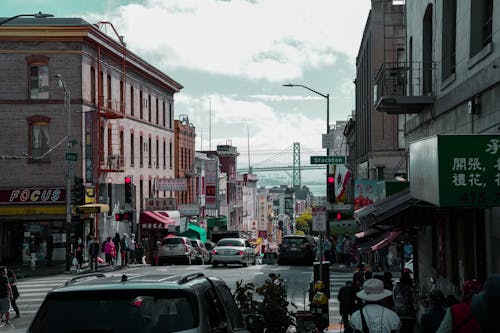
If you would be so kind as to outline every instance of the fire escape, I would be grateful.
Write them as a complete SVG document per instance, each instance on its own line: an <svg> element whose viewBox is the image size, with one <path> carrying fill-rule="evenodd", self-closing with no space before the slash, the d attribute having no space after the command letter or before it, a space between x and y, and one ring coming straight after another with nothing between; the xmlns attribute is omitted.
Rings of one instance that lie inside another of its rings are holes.
<svg viewBox="0 0 500 333"><path fill-rule="evenodd" d="M113 98L112 81L111 73L106 73L103 69L102 49L98 45L97 55L98 71L97 75L98 91L97 113L98 133L98 170L99 179L102 173L117 172L123 172L125 169L124 146L124 141L123 132L115 120L123 118L125 114L125 108L126 66L126 45L123 40L123 36L119 35L113 25L109 22L97 22L96 25L100 30L109 24L119 41L120 47L115 54L105 54L110 59L117 58L117 53L119 57L117 63L121 68L121 74L118 100ZM106 66L115 67L105 63ZM105 85L106 91L104 89Z"/></svg>

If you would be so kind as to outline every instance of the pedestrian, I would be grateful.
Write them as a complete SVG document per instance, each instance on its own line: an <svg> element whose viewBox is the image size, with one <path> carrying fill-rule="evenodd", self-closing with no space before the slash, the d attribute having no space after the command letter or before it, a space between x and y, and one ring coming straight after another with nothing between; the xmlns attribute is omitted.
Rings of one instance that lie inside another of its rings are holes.
<svg viewBox="0 0 500 333"><path fill-rule="evenodd" d="M46 254L47 264L48 266L52 266L52 259L54 247L54 242L53 235L49 235L47 239L47 256Z"/></svg>
<svg viewBox="0 0 500 333"><path fill-rule="evenodd" d="M331 262L332 245L328 237L326 237L323 245L324 253L324 260Z"/></svg>
<svg viewBox="0 0 500 333"><path fill-rule="evenodd" d="M35 235L31 235L30 238L29 244L30 260L30 266L32 271L36 270L37 262L36 253L37 255L37 249Z"/></svg>
<svg viewBox="0 0 500 333"><path fill-rule="evenodd" d="M79 236L78 239L75 245L75 256L77 263L76 267L77 271L77 272L81 272L83 269L83 259L84 249L84 245L81 238Z"/></svg>
<svg viewBox="0 0 500 333"><path fill-rule="evenodd" d="M133 232L130 237L128 248L129 252L129 261L130 263L135 264L136 262L136 253L135 255L136 243L135 235Z"/></svg>
<svg viewBox="0 0 500 333"><path fill-rule="evenodd" d="M10 306L10 301L13 297L12 291L10 285L7 275L7 271L5 267L1 267L0 270L0 321L5 314L5 322L4 327L11 327L10 318L10 312L9 314Z"/></svg>
<svg viewBox="0 0 500 333"><path fill-rule="evenodd" d="M399 283L398 281L393 290L394 311L396 312L401 320L401 326L400 333L413 333L414 328L416 320L415 295L415 290L413 286L413 281L408 270L402 273Z"/></svg>
<svg viewBox="0 0 500 333"><path fill-rule="evenodd" d="M7 269L7 275L12 292L12 294L11 305L16 314L14 318L14 319L19 318L20 318L20 312L18 307L16 303L17 298L20 296L17 286L17 280L16 275L12 271Z"/></svg>
<svg viewBox="0 0 500 333"><path fill-rule="evenodd" d="M112 258L113 251L115 251L114 244L111 237L109 236L108 235L107 239L104 244L104 248L105 258L107 265L111 267L113 266Z"/></svg>
<svg viewBox="0 0 500 333"><path fill-rule="evenodd" d="M441 291L436 289L430 292L429 296L429 300L430 308L427 312L422 315L420 322L419 333L435 333L439 327L443 318L445 314L445 299L444 295Z"/></svg>
<svg viewBox="0 0 500 333"><path fill-rule="evenodd" d="M498 332L498 323L496 322L498 318L498 311L500 308L500 275L496 274L489 277L485 282L483 290L476 295L472 297L471 306L471 312L474 317L479 323L482 333L491 333Z"/></svg>
<svg viewBox="0 0 500 333"><path fill-rule="evenodd" d="M344 286L340 288L338 292L337 299L339 302L339 313L341 316L344 327L348 324L350 316L357 310L357 301L356 292L357 292L352 282L353 281L346 281Z"/></svg>
<svg viewBox="0 0 500 333"><path fill-rule="evenodd" d="M116 232L114 237L112 241L113 241L115 248L115 255L113 258L114 262L115 260L117 265L118 263L118 255L116 254L120 253L121 238L118 232Z"/></svg>
<svg viewBox="0 0 500 333"><path fill-rule="evenodd" d="M473 317L471 315L470 305L472 297L480 292L482 288L482 284L479 280L471 279L464 282L462 290L463 288L462 302L454 305L448 308L436 333L471 333L480 332L480 327L478 321Z"/></svg>
<svg viewBox="0 0 500 333"><path fill-rule="evenodd" d="M122 259L122 266L124 267L128 265L128 237L127 233L124 233L121 240L120 247L121 261Z"/></svg>
<svg viewBox="0 0 500 333"><path fill-rule="evenodd" d="M276 286L280 286L281 284L279 277L279 275L277 275L274 273L270 273L269 276L271 280L271 283Z"/></svg>
<svg viewBox="0 0 500 333"><path fill-rule="evenodd" d="M98 240L97 238L93 240L89 247L90 267L91 272L95 267L95 271L98 271L98 257L100 253L100 245Z"/></svg>
<svg viewBox="0 0 500 333"><path fill-rule="evenodd" d="M344 239L342 245L342 251L344 256L345 264L348 267L350 267L351 261L350 262L351 250L351 243L349 239L349 235L347 233L344 237Z"/></svg>
<svg viewBox="0 0 500 333"><path fill-rule="evenodd" d="M390 309L384 307L380 303L383 299L392 295L392 291L384 289L383 281L376 279L369 279L363 285L363 290L356 293L357 297L364 301L363 307L353 313L345 332L353 332L357 330L364 332L372 332L389 333L393 331L397 331L401 326L401 322L397 314Z"/></svg>
<svg viewBox="0 0 500 333"><path fill-rule="evenodd" d="M356 270L353 274L352 282L355 283L355 281L359 281L360 282L359 285L362 286L365 280L364 278L365 274L365 266L363 263L359 263L356 268Z"/></svg>

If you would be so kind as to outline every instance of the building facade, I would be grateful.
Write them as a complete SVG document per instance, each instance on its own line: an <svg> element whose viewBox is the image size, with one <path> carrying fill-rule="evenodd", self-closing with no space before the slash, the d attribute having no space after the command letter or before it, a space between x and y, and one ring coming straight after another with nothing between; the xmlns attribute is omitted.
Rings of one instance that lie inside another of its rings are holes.
<svg viewBox="0 0 500 333"><path fill-rule="evenodd" d="M4 198L0 204L0 256L3 260L19 262L26 259L20 249L30 238L35 240L37 257L43 261L48 237L52 235L55 245L54 260L63 260L66 241L91 234L101 239L119 232L137 232L139 214L145 205L145 199L153 195L155 178L174 178L174 94L182 89L181 85L127 49L122 39L106 35L99 28L105 23L91 24L81 19L45 18L41 19L15 19L0 27L0 66L4 74L0 80L0 116L4 124L10 124L0 135L2 162L0 169L11 176L0 182ZM72 222L67 229L66 192L68 179L74 189L74 176L92 190L91 208L78 210L74 201L69 203ZM131 202L125 202L124 176L132 176L134 190ZM133 218L128 221L116 221L113 213L132 210ZM159 193L158 196L170 196L172 193Z"/></svg>

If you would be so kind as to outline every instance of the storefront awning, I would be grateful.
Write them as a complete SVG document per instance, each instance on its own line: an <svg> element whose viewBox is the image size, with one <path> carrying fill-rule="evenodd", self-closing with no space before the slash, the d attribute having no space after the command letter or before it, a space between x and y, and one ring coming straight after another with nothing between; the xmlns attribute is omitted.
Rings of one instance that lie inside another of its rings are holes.
<svg viewBox="0 0 500 333"><path fill-rule="evenodd" d="M403 229L398 229L394 230L385 232L370 240L365 241L358 246L358 248L361 253L365 253L379 250L384 248L390 246L393 241L401 234L403 233Z"/></svg>
<svg viewBox="0 0 500 333"><path fill-rule="evenodd" d="M409 187L403 190L378 201L371 205L367 206L355 211L354 216L357 222L368 227L383 223L390 218L414 206L420 206L431 207L433 206L413 197L410 192Z"/></svg>
<svg viewBox="0 0 500 333"><path fill-rule="evenodd" d="M140 214L140 224L142 225L142 229L169 229L169 227L175 228L176 224L176 221L159 213L155 211L145 211Z"/></svg>
<svg viewBox="0 0 500 333"><path fill-rule="evenodd" d="M207 220L208 227L212 227L216 226L220 227L227 226L227 217L222 215L223 216L217 217L208 217Z"/></svg>
<svg viewBox="0 0 500 333"><path fill-rule="evenodd" d="M109 205L105 204L93 203L94 204L89 204L81 205L76 207L76 212L77 214L96 213L105 213L109 212Z"/></svg>
<svg viewBox="0 0 500 333"><path fill-rule="evenodd" d="M185 232L180 235L182 235L191 238L195 237L200 239L203 243L207 241L207 233L205 229L196 225L192 223L188 223L188 230Z"/></svg>
<svg viewBox="0 0 500 333"><path fill-rule="evenodd" d="M181 222L180 216L180 212L178 211L153 211L163 216L171 219L175 221L175 225L178 226L180 226Z"/></svg>

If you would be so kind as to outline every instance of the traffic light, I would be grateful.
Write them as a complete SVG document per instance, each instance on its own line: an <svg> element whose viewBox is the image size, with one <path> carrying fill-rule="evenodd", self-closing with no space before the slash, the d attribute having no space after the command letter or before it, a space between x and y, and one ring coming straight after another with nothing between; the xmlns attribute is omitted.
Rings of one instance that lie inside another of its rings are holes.
<svg viewBox="0 0 500 333"><path fill-rule="evenodd" d="M327 185L326 183L327 189L327 201L331 203L335 203L336 196L335 195L335 175L332 173L328 173L327 176Z"/></svg>
<svg viewBox="0 0 500 333"><path fill-rule="evenodd" d="M120 213L116 213L115 216L115 220L118 221L131 221L132 219L132 212L130 211L125 211L127 212Z"/></svg>
<svg viewBox="0 0 500 333"><path fill-rule="evenodd" d="M83 184L83 178L74 176L74 192L73 203L76 205L83 205L85 202L85 188Z"/></svg>
<svg viewBox="0 0 500 333"><path fill-rule="evenodd" d="M127 175L124 179L125 191L125 203L131 204L132 202L132 196L133 188L132 181L132 177L128 176Z"/></svg>

